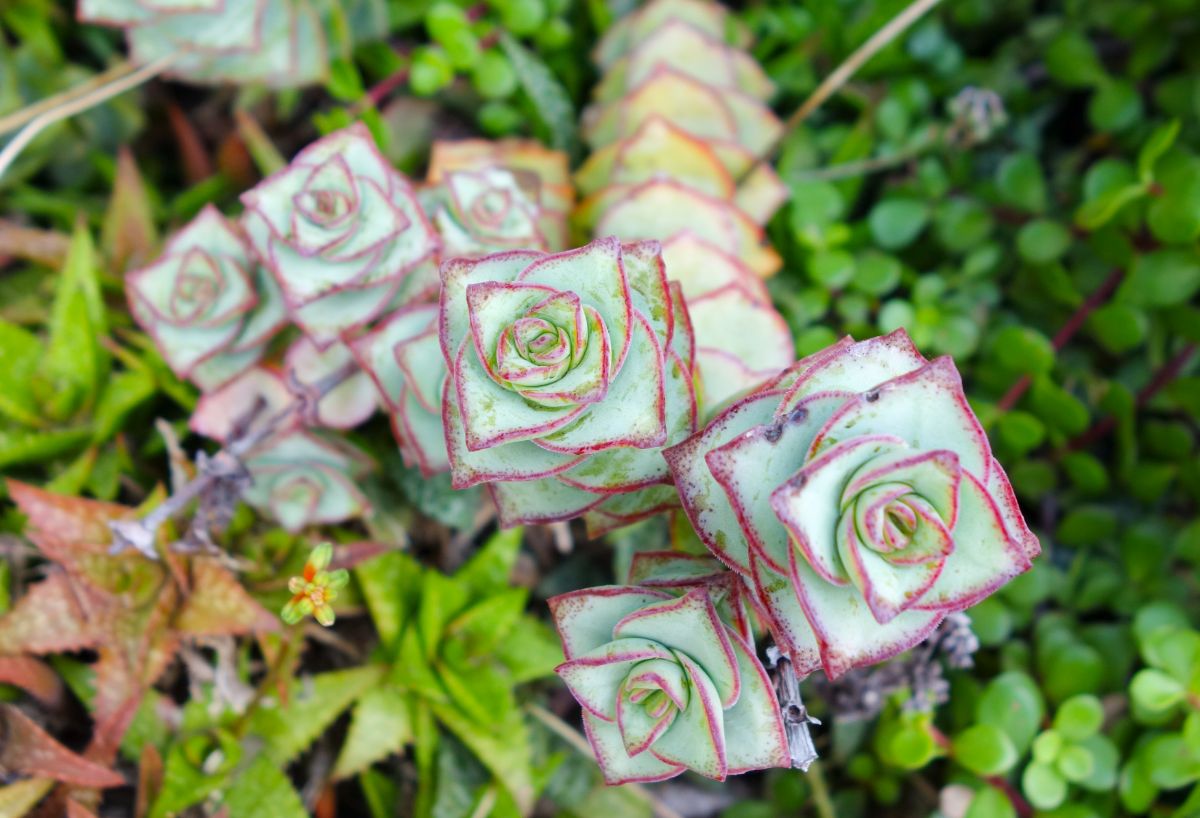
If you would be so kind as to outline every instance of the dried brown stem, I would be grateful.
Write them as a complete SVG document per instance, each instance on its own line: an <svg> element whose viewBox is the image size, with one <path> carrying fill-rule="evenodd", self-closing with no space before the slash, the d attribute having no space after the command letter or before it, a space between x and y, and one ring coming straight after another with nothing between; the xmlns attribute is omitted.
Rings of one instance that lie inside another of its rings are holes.
<svg viewBox="0 0 1200 818"><path fill-rule="evenodd" d="M259 406L252 411L252 415L240 424L245 430L212 456L200 458L197 476L177 489L162 503L142 519L117 521L109 524L114 537L110 551L116 554L132 547L151 559L157 559L156 545L159 531L164 524L182 513L195 501L223 481L237 479L245 473L242 460L297 415L307 417L311 406L358 371L356 365L348 364L313 384L305 387L295 400L261 423L255 423Z"/></svg>
<svg viewBox="0 0 1200 818"><path fill-rule="evenodd" d="M813 724L820 725L819 721L809 715L801 697L799 681L790 657L772 645L767 650L769 666L776 671L776 690L787 736L792 767L806 772L818 757L809 727Z"/></svg>
<svg viewBox="0 0 1200 818"><path fill-rule="evenodd" d="M941 0L914 0L910 4L875 33L830 73L796 111L792 113L784 123L779 135L752 166L747 169L737 180L739 184L753 173L761 165L771 161L787 136L828 99L841 89L864 64L899 36L924 14L938 4Z"/></svg>

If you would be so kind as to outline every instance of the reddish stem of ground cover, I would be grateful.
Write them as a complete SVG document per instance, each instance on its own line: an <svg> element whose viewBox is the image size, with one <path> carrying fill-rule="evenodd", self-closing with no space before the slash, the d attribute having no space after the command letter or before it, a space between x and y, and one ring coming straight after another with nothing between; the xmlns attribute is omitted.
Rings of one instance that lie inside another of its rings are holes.
<svg viewBox="0 0 1200 818"><path fill-rule="evenodd" d="M1136 400L1136 407L1140 408L1180 374L1197 350L1197 344L1188 344L1159 370L1155 374L1149 383L1139 391ZM1107 416L1068 444L1069 450L1079 450L1087 447L1112 431L1118 421L1115 416Z"/></svg>
<svg viewBox="0 0 1200 818"><path fill-rule="evenodd" d="M1105 280L1080 306L1068 319L1052 339L1052 346L1057 351L1061 350L1078 332L1083 326L1090 314L1105 303L1120 283L1124 276L1124 270L1116 269ZM1024 374L1006 393L997 404L998 408L1003 411L1011 410L1031 385L1031 378Z"/></svg>

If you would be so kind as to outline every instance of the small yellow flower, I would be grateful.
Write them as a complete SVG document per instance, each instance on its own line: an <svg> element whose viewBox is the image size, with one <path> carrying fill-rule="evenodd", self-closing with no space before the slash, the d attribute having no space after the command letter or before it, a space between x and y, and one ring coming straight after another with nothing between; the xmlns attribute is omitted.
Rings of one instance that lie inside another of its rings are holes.
<svg viewBox="0 0 1200 818"><path fill-rule="evenodd" d="M350 575L346 569L330 571L325 570L331 562L333 547L326 542L315 548L306 562L302 576L294 576L289 581L288 588L294 597L282 608L281 617L288 624L295 624L310 614L324 627L333 626L336 617L332 605L338 594L338 590L347 584Z"/></svg>

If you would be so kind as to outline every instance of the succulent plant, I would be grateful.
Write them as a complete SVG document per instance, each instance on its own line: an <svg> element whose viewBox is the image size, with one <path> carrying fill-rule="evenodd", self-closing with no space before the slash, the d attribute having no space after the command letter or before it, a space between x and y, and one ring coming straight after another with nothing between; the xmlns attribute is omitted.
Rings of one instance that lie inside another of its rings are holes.
<svg viewBox="0 0 1200 818"><path fill-rule="evenodd" d="M583 708L584 728L608 784L664 780L689 769L716 780L752 770L789 765L788 746L774 692L750 642L721 620L706 588L698 587L679 597L649 587L609 586L563 594L548 601L568 659L556 670Z"/></svg>
<svg viewBox="0 0 1200 818"><path fill-rule="evenodd" d="M849 337L796 363L771 382L728 407L698 435L665 451L687 514L701 539L724 563L753 582L776 640L803 675L823 666L831 679L853 667L879 662L924 640L947 614L970 607L1025 570L1039 551L1038 541L1024 522L1008 481L964 395L957 371L949 357L927 362L902 330L855 344Z"/></svg>
<svg viewBox="0 0 1200 818"><path fill-rule="evenodd" d="M523 245L521 249L541 249L554 252L568 248L567 218L574 201L574 190L569 171L569 161L566 153L546 148L535 141L514 139L494 141L473 139L456 141L438 141L433 144L427 176L427 189L446 191L454 189L451 178L462 173L487 175L497 172L511 176L517 187L537 211L536 237L541 238L539 243ZM447 258L479 252L493 252L513 247L511 231L484 231L478 234L479 250L466 253L456 252L452 237L438 225L446 245L443 256ZM474 184L458 182L457 188L482 188L483 193L494 196L477 178ZM458 200L468 207L478 195ZM512 185L506 180L501 185L511 190ZM493 235L498 243L488 239Z"/></svg>
<svg viewBox="0 0 1200 818"><path fill-rule="evenodd" d="M379 152L367 128L359 123L324 137L304 149L284 168L241 196L247 210L241 219L254 247L279 284L292 319L322 350L346 333L369 323L395 304L403 304L437 286L431 267L439 243L408 181L394 169Z"/></svg>
<svg viewBox="0 0 1200 818"><path fill-rule="evenodd" d="M680 595L700 587L707 590L719 616L750 644L754 642L749 606L754 603L752 589L740 575L727 569L719 560L710 556L671 551L656 552L638 552L633 555L628 572L628 584L658 589Z"/></svg>
<svg viewBox="0 0 1200 818"><path fill-rule="evenodd" d="M353 428L365 422L378 408L377 392L368 374L358 368L350 348L344 342L336 342L324 350L319 349L308 337L302 337L293 343L284 357L284 369L293 380L293 388L312 391L321 390L322 394L315 396L315 403L311 415L316 424L327 428L346 429ZM323 382L340 377L340 383L328 389L322 389Z"/></svg>
<svg viewBox="0 0 1200 818"><path fill-rule="evenodd" d="M312 524L339 522L369 513L370 505L355 483L373 466L369 457L343 439L325 436L305 428L302 413L288 410L297 400L279 371L257 366L217 390L203 394L189 423L193 431L227 444L269 423L270 435L252 448L241 461L250 480L241 497L249 504L268 513L288 530L295 531Z"/></svg>
<svg viewBox="0 0 1200 818"><path fill-rule="evenodd" d="M436 304L417 304L404 307L394 312L368 332L350 342L351 351L361 367L371 378L388 414L405 463L410 466L417 466L425 476L447 471L449 466L442 420L442 400L447 371L439 343L437 330L438 308Z"/></svg>
<svg viewBox="0 0 1200 818"><path fill-rule="evenodd" d="M154 339L163 358L179 376L190 379L204 389L215 389L255 364L261 358L265 344L287 319L282 298L271 276L259 265L240 230L210 205L172 238L157 261L126 275L127 295L134 318Z"/></svg>
<svg viewBox="0 0 1200 818"><path fill-rule="evenodd" d="M519 177L510 170L496 167L477 171L459 170L444 173L442 185L423 190L421 197L435 227L442 238L443 252L446 258L484 254L505 249L551 250L550 241L541 229L542 214L538 199L538 191L523 188Z"/></svg>
<svg viewBox="0 0 1200 818"><path fill-rule="evenodd" d="M78 0L78 17L81 21L123 28L126 34L132 58L142 64L165 58L172 60L166 72L171 77L194 83L261 83L278 88L303 86L323 81L328 71L327 49L322 22L311 4L286 0Z"/></svg>
<svg viewBox="0 0 1200 818"><path fill-rule="evenodd" d="M288 531L297 531L309 525L335 523L366 515L371 510L368 501L355 484L374 465L366 455L342 439L322 436L304 430L275 436L253 450L244 462L252 481L243 494L243 499L252 506L267 512Z"/></svg>
<svg viewBox="0 0 1200 818"><path fill-rule="evenodd" d="M772 84L750 55L724 41L730 22L721 5L679 0L656 0L613 25L597 48L596 57L605 74L594 90L594 103L584 116L584 131L594 151L574 177L585 197L573 216L580 230L627 239L659 239L670 278L679 281L692 318L702 406L706 415L735 395L759 385L794 360L794 344L788 326L772 305L760 279L779 270L780 256L766 243L763 225L786 199L787 190L768 163L757 164L757 156L778 137L781 125L764 102L773 92Z"/></svg>
<svg viewBox="0 0 1200 818"><path fill-rule="evenodd" d="M444 264L439 320L440 343L450 372L444 392L444 423L453 485L460 488L487 482L505 525L567 519L591 510L613 518L594 521L598 527L650 513L672 500L669 479L659 450L667 443L685 438L696 425L689 337L683 304L667 285L657 242L624 245L611 237L559 254L517 250L476 259L455 259Z"/></svg>

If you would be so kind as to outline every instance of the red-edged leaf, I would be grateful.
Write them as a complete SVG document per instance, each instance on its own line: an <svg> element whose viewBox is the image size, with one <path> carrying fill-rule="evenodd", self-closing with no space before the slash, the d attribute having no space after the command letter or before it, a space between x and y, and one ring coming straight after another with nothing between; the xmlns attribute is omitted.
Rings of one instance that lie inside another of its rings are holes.
<svg viewBox="0 0 1200 818"><path fill-rule="evenodd" d="M86 595L81 599L65 574L56 573L31 587L25 596L0 621L0 654L45 653L76 650L92 646L101 638L101 632L95 619L84 616L84 606L88 601Z"/></svg>
<svg viewBox="0 0 1200 818"><path fill-rule="evenodd" d="M0 682L14 685L23 689L47 705L53 706L60 698L62 691L62 685L57 674L48 666L39 660L26 656L0 656Z"/></svg>
<svg viewBox="0 0 1200 818"><path fill-rule="evenodd" d="M179 633L191 636L240 635L252 631L272 630L278 627L278 619L267 611L248 594L233 574L220 565L215 559L198 557L192 561L192 590L175 620L174 627Z"/></svg>
<svg viewBox="0 0 1200 818"><path fill-rule="evenodd" d="M26 534L47 556L57 560L85 554L106 554L112 536L108 526L109 522L129 516L133 511L124 506L55 494L14 480L8 480L7 485L10 496L27 519Z"/></svg>
<svg viewBox="0 0 1200 818"><path fill-rule="evenodd" d="M49 777L64 783L87 788L102 788L122 786L126 783L123 777L114 771L90 761L67 749L13 705L0 705L0 722L4 727L5 742L0 750L0 765L12 771L27 775Z"/></svg>

